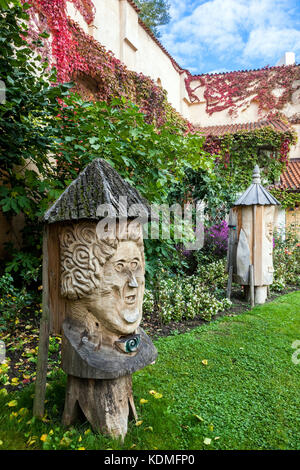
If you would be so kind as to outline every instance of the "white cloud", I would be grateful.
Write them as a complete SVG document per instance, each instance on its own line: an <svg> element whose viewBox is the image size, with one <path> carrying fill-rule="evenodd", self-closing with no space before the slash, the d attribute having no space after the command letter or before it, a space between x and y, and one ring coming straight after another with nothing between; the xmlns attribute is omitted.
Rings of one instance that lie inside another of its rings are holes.
<svg viewBox="0 0 300 470"><path fill-rule="evenodd" d="M277 57L278 59L287 51L300 52L300 32L299 30L283 28L285 29L268 28L266 29L256 29L251 32L246 47L245 47L243 56L244 62L248 59L264 58L267 60Z"/></svg>
<svg viewBox="0 0 300 470"><path fill-rule="evenodd" d="M204 1L198 0L169 0L171 7L172 20L170 24L162 28L162 41L170 52L180 58L188 58L193 66L197 63L202 64L206 54L212 55L224 62L228 57L235 62L248 65L250 60L258 58L266 61L271 61L270 65L277 62L286 50L292 50L300 53L300 25L296 10L299 5L298 0L208 0Z"/></svg>

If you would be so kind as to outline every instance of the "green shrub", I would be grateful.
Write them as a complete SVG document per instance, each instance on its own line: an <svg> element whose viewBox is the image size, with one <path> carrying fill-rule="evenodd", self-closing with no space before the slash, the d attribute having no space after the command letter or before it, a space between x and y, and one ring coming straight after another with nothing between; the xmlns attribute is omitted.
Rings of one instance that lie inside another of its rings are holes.
<svg viewBox="0 0 300 470"><path fill-rule="evenodd" d="M12 276L7 273L0 278L0 310L1 314L0 319L0 331L6 330L10 322L15 322L20 314L25 310L30 308L33 303L33 297L30 293L26 292L26 289L24 288L19 289L14 286L14 282Z"/></svg>
<svg viewBox="0 0 300 470"><path fill-rule="evenodd" d="M271 287L272 291L282 291L288 286L300 286L300 244L297 238L296 227L292 227L286 231L284 240L279 232L274 234L274 281Z"/></svg>
<svg viewBox="0 0 300 470"><path fill-rule="evenodd" d="M155 308L162 322L166 324L172 321L180 321L197 317L207 321L211 320L213 316L229 307L232 303L226 298L217 299L219 298L212 292L221 288L226 284L226 276L224 266L224 261L220 260L209 264L204 268L200 267L196 275L184 277L180 276L164 278L159 279L155 288L155 292L150 290L146 290L144 305L144 314L151 316Z"/></svg>

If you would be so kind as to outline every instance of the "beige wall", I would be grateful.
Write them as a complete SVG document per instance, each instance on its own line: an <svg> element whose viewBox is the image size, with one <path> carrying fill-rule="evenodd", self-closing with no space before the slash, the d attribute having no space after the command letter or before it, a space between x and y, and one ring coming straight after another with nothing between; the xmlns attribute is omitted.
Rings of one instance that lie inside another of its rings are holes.
<svg viewBox="0 0 300 470"><path fill-rule="evenodd" d="M200 101L189 105L189 117L192 122L199 125L204 126L224 125L229 124L253 122L265 118L269 112L258 114L258 105L250 100L254 97L254 95L247 98L241 107L237 108L237 113L231 116L227 110L214 113L211 115L206 114L206 102L204 96L204 87L200 85L200 81L196 79L190 83L191 89L196 91L194 93ZM292 95L291 103L289 103L281 110L288 118L300 112L300 89ZM282 92L283 91L279 89L273 91L275 96L279 97ZM226 77L224 74L224 80Z"/></svg>
<svg viewBox="0 0 300 470"><path fill-rule="evenodd" d="M291 148L290 153L290 158L300 158L300 124L294 124L293 127L297 134L298 140L296 145Z"/></svg>
<svg viewBox="0 0 300 470"><path fill-rule="evenodd" d="M187 95L184 84L184 74L180 74L174 67L170 58L147 32L139 22L139 18L137 13L133 6L126 0L94 0L94 4L96 8L95 18L92 25L88 26L81 14L77 11L72 3L67 2L67 10L70 17L77 21L85 32L91 35L109 50L130 69L151 77L156 83L159 78L162 86L168 93L168 100L178 112L184 113L186 106L183 102L183 98Z"/></svg>

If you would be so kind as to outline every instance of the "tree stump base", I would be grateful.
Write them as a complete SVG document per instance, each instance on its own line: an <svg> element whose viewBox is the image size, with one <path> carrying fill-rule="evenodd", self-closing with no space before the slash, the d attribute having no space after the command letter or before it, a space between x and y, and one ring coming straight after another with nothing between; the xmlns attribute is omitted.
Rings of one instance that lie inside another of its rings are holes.
<svg viewBox="0 0 300 470"><path fill-rule="evenodd" d="M88 379L80 378L68 375L65 404L62 422L64 426L69 426L73 424L79 419L80 409L91 425L94 431L100 432L123 440L127 432L128 424L128 419L130 414L137 420L136 410L133 399L132 388L132 376L128 375L115 379L106 380L98 379Z"/></svg>

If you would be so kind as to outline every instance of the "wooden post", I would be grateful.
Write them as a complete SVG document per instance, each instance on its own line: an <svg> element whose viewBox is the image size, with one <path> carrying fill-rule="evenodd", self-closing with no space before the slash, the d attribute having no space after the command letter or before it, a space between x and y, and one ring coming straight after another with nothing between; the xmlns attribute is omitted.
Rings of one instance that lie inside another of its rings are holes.
<svg viewBox="0 0 300 470"><path fill-rule="evenodd" d="M231 295L232 283L233 270L233 266L232 264L229 268L228 282L227 287L227 295L226 295L229 300L230 300Z"/></svg>
<svg viewBox="0 0 300 470"><path fill-rule="evenodd" d="M39 344L37 362L37 369L35 387L35 391L33 409L33 415L40 418L44 417L44 405L46 388L46 384L48 360L49 339L50 329L49 290L48 267L48 237L49 229L45 225L43 235L43 270L42 279L43 285L42 308L42 316L40 325Z"/></svg>
<svg viewBox="0 0 300 470"><path fill-rule="evenodd" d="M65 406L63 416L63 425L68 426L76 422L80 409L92 426L95 431L110 435L123 440L127 432L129 412L131 411L134 417L137 418L135 407L132 408L133 399L132 390L132 379L131 375L125 376L115 379L106 380L78 378L69 375L67 385Z"/></svg>
<svg viewBox="0 0 300 470"><path fill-rule="evenodd" d="M250 295L251 307L253 307L255 306L254 293L254 270L253 265L250 265L249 270L249 275L250 291Z"/></svg>

